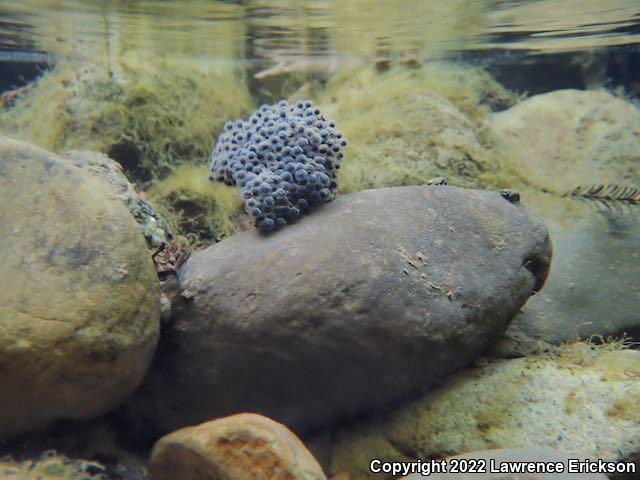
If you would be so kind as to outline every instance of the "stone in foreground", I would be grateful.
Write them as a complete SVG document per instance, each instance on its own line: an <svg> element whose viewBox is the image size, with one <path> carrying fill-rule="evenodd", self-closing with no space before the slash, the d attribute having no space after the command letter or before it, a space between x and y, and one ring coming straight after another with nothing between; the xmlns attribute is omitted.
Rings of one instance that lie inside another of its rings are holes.
<svg viewBox="0 0 640 480"><path fill-rule="evenodd" d="M249 410L267 415L298 431L323 425L380 407L419 388L428 387L472 360L497 336L531 294L543 285L552 252L545 225L518 202L512 203L496 192L468 190L454 187L426 185L372 190L340 197L308 217L269 237L252 231L236 235L192 256L181 270L179 282L191 299L176 307L174 321L164 334L153 370L131 407L134 418L150 420L149 427L166 432L215 417Z"/></svg>
<svg viewBox="0 0 640 480"><path fill-rule="evenodd" d="M133 218L108 184L75 166L71 161L25 143L0 137L0 256L3 260L0 284L0 438L43 426L54 420L64 418L86 418L103 414L117 405L135 389L150 363L159 335L159 306L157 281L149 252Z"/></svg>
<svg viewBox="0 0 640 480"><path fill-rule="evenodd" d="M250 414L239 414L233 416L208 422L194 427L188 427L172 433L159 440L152 451L150 469L154 480L204 480L208 479L227 480L255 479L260 480L327 480L317 462L297 437L284 426L260 415Z"/></svg>
<svg viewBox="0 0 640 480"><path fill-rule="evenodd" d="M465 452L498 448L509 449L523 447L559 449L594 461L599 459L608 462L637 461L640 447L640 352L631 350L610 351L611 346L593 347L582 342L563 348L557 357L541 356L499 361L482 368L466 370L448 380L442 388L395 410L391 415L353 427L340 435L332 456L330 471L348 471L354 480L370 480L387 478L373 473L368 469L371 457L389 461L440 458Z"/></svg>

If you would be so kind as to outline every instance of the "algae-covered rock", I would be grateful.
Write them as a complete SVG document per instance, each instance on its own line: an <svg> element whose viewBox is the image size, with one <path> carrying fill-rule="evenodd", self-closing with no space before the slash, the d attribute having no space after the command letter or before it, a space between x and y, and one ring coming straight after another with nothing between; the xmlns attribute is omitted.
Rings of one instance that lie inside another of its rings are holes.
<svg viewBox="0 0 640 480"><path fill-rule="evenodd" d="M511 203L496 192L476 191L444 186L418 186L373 190L342 196L282 231L266 236L254 230L233 236L191 256L179 273L180 288L189 293L184 304L175 306L174 321L164 334L155 364L143 387L128 407L132 418L149 421L148 427L166 431L223 415L247 411L267 415L298 431L376 408L415 389L429 386L470 361L500 332L533 291L543 284L551 253L548 234L542 222L519 203Z"/></svg>
<svg viewBox="0 0 640 480"><path fill-rule="evenodd" d="M350 143L339 177L342 191L347 192L388 186L422 184L432 177L443 176L458 186L480 186L479 176L486 169L491 167L491 158L481 142L480 127L491 103L511 104L515 98L480 69L455 67L440 62L413 69L394 69L381 74L372 69L346 72L337 76L317 101L330 116L339 120L341 130Z"/></svg>
<svg viewBox="0 0 640 480"><path fill-rule="evenodd" d="M237 231L236 219L244 213L243 206L243 201L236 188L226 185L209 181L207 166L184 165L177 168L166 178L153 184L148 191L149 198L166 211L175 224L179 232L191 239L194 244L205 242L211 243L217 238L227 236Z"/></svg>
<svg viewBox="0 0 640 480"><path fill-rule="evenodd" d="M127 175L138 183L146 184L155 179L164 177L177 165L187 162L204 163L209 156L213 140L221 130L225 120L242 116L251 111L251 100L242 77L231 71L220 73L204 73L191 65L169 61L133 64L122 61L109 70L96 65L80 66L63 62L39 79L31 92L16 102L15 106L0 113L0 132L17 137L56 152L68 149L80 149L101 151L122 164Z"/></svg>
<svg viewBox="0 0 640 480"><path fill-rule="evenodd" d="M113 457L102 452L96 454L101 461L60 453L53 450L49 450L37 455L30 454L17 460L9 456L0 458L0 479L5 480L151 480L145 467L132 468L119 464L113 464Z"/></svg>
<svg viewBox="0 0 640 480"><path fill-rule="evenodd" d="M188 427L172 433L160 439L154 446L150 462L150 469L154 480L201 480L212 478L223 480L237 480L247 478L289 480L327 480L317 462L299 439L283 425L256 414L239 414L233 416L211 421L194 427Z"/></svg>
<svg viewBox="0 0 640 480"><path fill-rule="evenodd" d="M442 388L398 409L387 417L376 419L342 433L334 451L331 471L349 471L353 480L387 478L382 474L372 474L368 468L372 458L399 460L438 458L470 451L500 448L542 447L558 449L593 460L616 461L635 458L640 448L640 352L629 350L612 350L602 347L595 349L585 344L576 344L565 348L559 357L534 357L499 361L482 368L464 371L448 380Z"/></svg>
<svg viewBox="0 0 640 480"><path fill-rule="evenodd" d="M91 462L69 458L54 451L46 452L39 458L31 460L17 461L8 458L0 459L0 477L4 480L107 480L106 471L105 467L97 462Z"/></svg>
<svg viewBox="0 0 640 480"><path fill-rule="evenodd" d="M73 162L22 142L0 138L0 255L4 258L0 287L0 438L38 427L60 418L86 418L101 414L116 406L136 387L148 367L158 338L159 324L158 286L150 254L134 220L109 184L76 166Z"/></svg>
<svg viewBox="0 0 640 480"><path fill-rule="evenodd" d="M170 228L162 216L155 212L151 206L136 190L134 185L126 178L120 164L100 152L74 150L63 154L72 159L74 164L92 173L105 180L111 185L118 196L133 216L137 223L149 246L155 249L171 240L173 236Z"/></svg>
<svg viewBox="0 0 640 480"><path fill-rule="evenodd" d="M560 193L571 192L576 186L606 183L639 184L640 180L640 163L637 158L640 144L640 110L636 105L603 91L561 90L534 96L503 112L493 114L489 126L495 137L497 148L506 166L514 171L532 187Z"/></svg>

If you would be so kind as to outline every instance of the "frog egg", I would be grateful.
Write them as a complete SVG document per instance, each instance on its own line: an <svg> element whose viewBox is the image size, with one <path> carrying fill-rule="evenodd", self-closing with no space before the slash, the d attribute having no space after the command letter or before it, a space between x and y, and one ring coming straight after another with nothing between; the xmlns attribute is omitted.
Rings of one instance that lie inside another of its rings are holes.
<svg viewBox="0 0 640 480"><path fill-rule="evenodd" d="M275 227L275 223L273 219L268 217L265 217L259 225L261 229L266 230L268 231L273 229Z"/></svg>
<svg viewBox="0 0 640 480"><path fill-rule="evenodd" d="M250 210L251 215L256 218L261 216L262 214L261 208L255 207Z"/></svg>

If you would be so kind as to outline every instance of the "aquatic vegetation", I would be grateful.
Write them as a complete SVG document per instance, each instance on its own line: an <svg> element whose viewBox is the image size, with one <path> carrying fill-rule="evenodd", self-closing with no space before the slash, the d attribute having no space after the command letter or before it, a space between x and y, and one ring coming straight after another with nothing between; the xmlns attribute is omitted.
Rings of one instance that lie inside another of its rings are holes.
<svg viewBox="0 0 640 480"><path fill-rule="evenodd" d="M281 227L298 218L312 207L330 201L334 196L337 185L337 174L343 155L342 150L347 144L346 139L310 100L300 101L291 106L284 100L273 106L264 105L244 121L228 122L225 126L225 132L219 137L210 162L211 180L221 181L229 185L238 185L247 210L255 219L256 226L265 231Z"/></svg>
<svg viewBox="0 0 640 480"><path fill-rule="evenodd" d="M8 458L0 459L0 477L7 480L107 480L106 468L99 463L80 460L71 459L54 451L46 451L39 458L30 460L18 461Z"/></svg>
<svg viewBox="0 0 640 480"><path fill-rule="evenodd" d="M147 191L148 198L170 224L176 234L186 236L193 245L209 243L220 237L226 236L235 232L238 228L234 220L243 213L243 202L237 193L236 189L223 184L211 184L207 179L207 165L195 165L185 164L177 168L166 178L153 184Z"/></svg>
<svg viewBox="0 0 640 480"><path fill-rule="evenodd" d="M588 187L579 186L570 193L565 196L593 201L599 206L604 207L608 210L611 210L613 206L617 211L621 211L621 206L636 206L640 205L640 190L636 187L610 184L610 185L599 184Z"/></svg>
<svg viewBox="0 0 640 480"><path fill-rule="evenodd" d="M447 99L458 109L479 125L484 121L486 114L494 110L502 110L514 104L524 96L510 91L497 82L490 74L481 68L445 62L430 62L417 66L412 63L411 68L396 66L385 72L380 73L373 67L369 67L352 70L346 69L331 79L324 96L317 102L322 105L326 103L334 104L340 101L340 111L349 111L351 106L364 103L363 95L370 97L369 102L373 104L381 103L403 95L419 93L427 91L437 94ZM356 93L362 91L354 98L346 97L345 93ZM386 105L392 115L394 105ZM331 113L335 115L335 110L332 106Z"/></svg>
<svg viewBox="0 0 640 480"><path fill-rule="evenodd" d="M473 187L482 185L479 176L492 165L492 155L483 147L483 118L494 108L502 108L515 102L517 96L503 88L481 69L457 66L435 62L415 68L393 68L381 74L372 67L343 72L334 77L317 101L335 118L340 118L342 130L350 140L349 158L340 173L341 190L346 192L387 186L421 184L434 177L445 176L455 185Z"/></svg>
<svg viewBox="0 0 640 480"><path fill-rule="evenodd" d="M156 179L166 177L176 165L203 162L209 155L212 139L219 133L226 119L248 113L251 109L251 100L242 77L232 71L214 74L205 73L187 64L163 61L152 64L132 64L123 61L109 70L97 65L79 66L64 62L41 77L29 93L16 99L14 106L0 112L0 132L29 141L49 150L88 149L101 151L120 163L128 176L139 184L145 185Z"/></svg>
<svg viewBox="0 0 640 480"><path fill-rule="evenodd" d="M29 93L33 88L35 84L32 82L24 86L3 92L0 96L0 108L6 108L14 105L17 99Z"/></svg>
<svg viewBox="0 0 640 480"><path fill-rule="evenodd" d="M630 351L638 346L638 343L625 336L618 338L603 338L600 336L595 335L585 341L575 342L570 342L557 346L553 346L547 351L541 353L545 358L557 361L560 364L566 366L585 366L604 365L598 360L601 358L606 358L609 366L616 371L621 372L629 370L624 364L625 357L614 357L607 355L613 352ZM632 370L638 370L640 366L637 362ZM605 379L609 375L606 371Z"/></svg>
<svg viewBox="0 0 640 480"><path fill-rule="evenodd" d="M17 456L19 459L8 456L0 459L0 477L4 480L148 480L149 476L145 468L130 468L116 461L109 455L96 455L105 458L99 460L78 458L75 454L71 457L66 454L52 450L47 450L37 455L31 454Z"/></svg>

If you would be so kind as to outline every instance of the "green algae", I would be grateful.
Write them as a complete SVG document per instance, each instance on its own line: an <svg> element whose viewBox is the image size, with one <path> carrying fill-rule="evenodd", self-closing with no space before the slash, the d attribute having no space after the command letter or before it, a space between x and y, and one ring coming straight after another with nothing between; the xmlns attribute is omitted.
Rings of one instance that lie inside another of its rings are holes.
<svg viewBox="0 0 640 480"><path fill-rule="evenodd" d="M150 199L160 210L179 233L188 237L193 245L214 240L219 237L231 235L239 229L233 220L243 213L243 202L236 188L220 183L213 183L208 180L208 166L184 165L175 169L173 173L165 179L154 184L147 192Z"/></svg>
<svg viewBox="0 0 640 480"><path fill-rule="evenodd" d="M0 477L7 480L106 480L107 476L103 473L107 470L100 463L81 460L72 459L52 451L47 451L38 458L20 461L9 458L0 459Z"/></svg>
<svg viewBox="0 0 640 480"><path fill-rule="evenodd" d="M341 191L346 192L390 186L420 184L434 177L444 176L453 184L468 187L479 187L491 181L489 172L494 172L495 156L487 147L490 140L484 138L484 120L492 108L505 107L515 103L518 97L504 88L482 69L456 66L448 63L434 62L415 68L396 67L381 73L370 67L340 73L331 80L324 91L319 94L318 102L336 122L350 143L340 175Z"/></svg>
<svg viewBox="0 0 640 480"><path fill-rule="evenodd" d="M108 70L102 67L62 64L40 78L32 92L18 101L15 106L0 113L0 131L54 151L89 149L104 152L122 165L128 177L149 191L149 197L169 219L179 234L189 234L195 244L231 234L237 230L233 220L242 211L238 191L208 182L204 165L224 122L245 116L252 110L252 102L242 76L232 72L209 74L170 61L138 66L121 61ZM484 119L493 107L510 105L518 99L479 68L462 67L442 62L433 62L411 68L396 66L382 73L373 66L348 69L336 75L324 87L317 82L309 91L336 121L350 142L340 176L341 192L345 193L371 188L424 183L433 177L444 176L453 184L468 187L513 186L513 179L501 165L484 130Z"/></svg>
<svg viewBox="0 0 640 480"><path fill-rule="evenodd" d="M15 106L0 113L0 132L57 152L68 149L96 150L105 153L120 163L129 177L139 184L146 185L169 174L176 166L186 163L204 163L208 157L213 144L225 121L245 115L252 110L252 102L242 76L232 71L221 73L206 73L185 64L164 61L151 64L132 64L123 61L109 71L98 65L80 66L64 62L38 79L33 91L16 102Z"/></svg>

